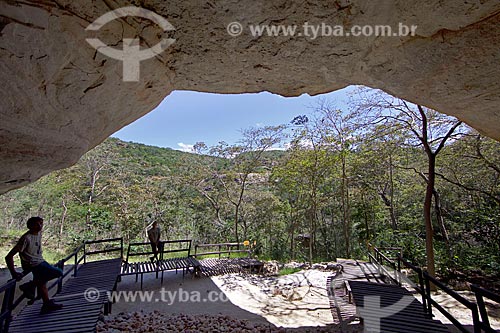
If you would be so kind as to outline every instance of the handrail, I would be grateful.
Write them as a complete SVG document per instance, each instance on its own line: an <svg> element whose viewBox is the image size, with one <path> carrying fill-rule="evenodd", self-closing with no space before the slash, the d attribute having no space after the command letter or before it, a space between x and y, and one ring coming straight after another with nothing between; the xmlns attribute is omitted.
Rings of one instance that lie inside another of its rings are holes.
<svg viewBox="0 0 500 333"><path fill-rule="evenodd" d="M161 243L167 244L171 243L192 242L192 239L181 239L179 240L160 240ZM128 244L130 245L128 246L148 245L149 245L152 243L150 242L133 242Z"/></svg>
<svg viewBox="0 0 500 333"><path fill-rule="evenodd" d="M500 295L497 295L487 290L473 285L471 288L476 294L478 304L468 300L432 276L426 271L404 259L400 253L397 257L397 269L399 272L402 264L418 273L419 285L412 287L422 295L422 303L426 314L432 318L432 307L436 308L462 332L469 333L469 330L456 319L443 307L432 298L431 289L431 284L445 292L470 310L473 322L474 333L481 333L483 329L488 333L496 333L489 325L486 310L482 301L482 295L500 303ZM369 259L374 261L381 266L379 262L383 260L390 261L379 249L369 243L369 247L375 251L375 256L368 252ZM479 316L481 310L482 323Z"/></svg>
<svg viewBox="0 0 500 333"><path fill-rule="evenodd" d="M247 253L249 258L252 253L250 248L246 249L240 249L239 246L244 246L243 242L238 243L236 242L229 242L225 243L203 244L195 244L195 249L193 257L197 257L209 255L218 255L220 260L222 254L228 254L228 258L232 253ZM217 247L217 250L211 251L202 252L198 252L198 248L208 248L210 247ZM231 247L237 247L237 250L232 250ZM221 249L226 246L226 250Z"/></svg>
<svg viewBox="0 0 500 333"><path fill-rule="evenodd" d="M11 319L11 314L14 309L13 305L16 283L16 279L10 279L9 281L0 287L0 293L4 293L0 315L0 333L7 332Z"/></svg>
<svg viewBox="0 0 500 333"><path fill-rule="evenodd" d="M90 240L84 241L88 244L93 244L109 242L116 241L120 240L120 241L124 239L121 237L117 237L115 238L106 239L94 240Z"/></svg>
<svg viewBox="0 0 500 333"><path fill-rule="evenodd" d="M168 253L183 252L187 252L187 257L191 257L191 249L192 239L183 239L179 240L160 240L161 245L159 249L160 259L163 260L163 254ZM133 242L128 245L126 257L125 262L129 263L128 262L130 257L148 255L154 254L150 251L133 252L131 247L142 246L146 246L151 244L151 242ZM186 243L185 247L180 247L176 249L165 250L165 244L181 244Z"/></svg>
<svg viewBox="0 0 500 333"><path fill-rule="evenodd" d="M430 276L428 272L424 271L423 273L425 281L426 289L426 298L427 296L429 315L433 316L432 315L432 305L436 308L447 318L460 330L465 333L470 333L467 329L444 308L431 297L431 291L430 284L431 282L437 287L444 291L465 306L471 311L473 321L474 329L474 333L480 333L481 331L479 323L479 315L477 305L460 295L450 288L439 281L435 277Z"/></svg>
<svg viewBox="0 0 500 333"><path fill-rule="evenodd" d="M384 275L388 277L398 285L400 285L399 277L398 274L400 270L399 263L389 258L385 255L376 247L369 243L369 248L373 248L375 255L374 257L369 251L368 254L370 261L374 260L377 265L380 274L382 275L382 270ZM386 269L384 265L384 261L391 267L394 269L394 277L391 276L391 272ZM401 253L400 249L397 250Z"/></svg>
<svg viewBox="0 0 500 333"><path fill-rule="evenodd" d="M471 289L475 294L480 315L481 316L479 324L482 330L488 333L494 333L497 331L492 328L490 324L488 315L484 301L483 296L500 304L500 295L494 293L488 290L478 286L472 283Z"/></svg>
<svg viewBox="0 0 500 333"><path fill-rule="evenodd" d="M241 241L240 243L234 242L229 242L227 243L223 243L205 244L196 244L196 246L201 247L210 247L222 245L220 246L233 246L244 245Z"/></svg>
<svg viewBox="0 0 500 333"><path fill-rule="evenodd" d="M85 250L85 256L89 256L95 254L107 253L114 252L120 252L121 257L123 257L123 238L121 237L116 237L118 238L105 239L97 240L85 241L83 245ZM120 245L117 247L113 247L108 249L93 251L87 251L86 245L97 244L105 243L118 242L116 241L120 241Z"/></svg>
<svg viewBox="0 0 500 333"><path fill-rule="evenodd" d="M428 312L427 304L427 300L425 286L423 271L420 267L414 265L402 257L403 256L398 255L398 267L402 267L400 265L401 262L406 267L411 269L417 273L418 279L418 286L414 286L413 288L420 294L422 298L422 302L424 313Z"/></svg>

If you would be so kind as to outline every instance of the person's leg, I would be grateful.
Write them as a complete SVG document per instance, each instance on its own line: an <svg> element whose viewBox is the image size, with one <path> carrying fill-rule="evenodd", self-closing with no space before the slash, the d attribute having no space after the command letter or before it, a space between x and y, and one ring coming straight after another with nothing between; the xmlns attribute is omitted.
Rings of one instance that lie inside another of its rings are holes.
<svg viewBox="0 0 500 333"><path fill-rule="evenodd" d="M41 297L43 301L43 305L41 311L42 314L47 313L51 311L57 310L62 308L62 304L57 304L52 300L50 299L46 283L51 280L58 277L62 276L62 270L47 263L47 262L43 262L37 266L33 268L33 275L34 277L33 282L37 285L38 292Z"/></svg>
<svg viewBox="0 0 500 333"><path fill-rule="evenodd" d="M158 243L155 243L154 246L154 256L157 261L159 260L158 255L159 248Z"/></svg>
<svg viewBox="0 0 500 333"><path fill-rule="evenodd" d="M38 294L41 298L43 302L44 303L48 303L50 300L47 287L45 282L35 280L33 281L37 287Z"/></svg>
<svg viewBox="0 0 500 333"><path fill-rule="evenodd" d="M151 257L150 258L151 262L153 262L155 258L157 261L157 255L156 244L154 242L150 242L151 247L153 256Z"/></svg>
<svg viewBox="0 0 500 333"><path fill-rule="evenodd" d="M158 244L158 250L160 255L159 256L160 259L163 260L163 255L164 243L161 241L159 241Z"/></svg>

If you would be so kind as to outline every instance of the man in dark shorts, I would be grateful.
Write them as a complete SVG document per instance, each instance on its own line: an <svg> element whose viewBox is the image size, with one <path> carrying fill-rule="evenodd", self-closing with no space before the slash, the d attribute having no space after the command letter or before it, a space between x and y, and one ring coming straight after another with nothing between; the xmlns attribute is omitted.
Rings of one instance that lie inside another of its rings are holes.
<svg viewBox="0 0 500 333"><path fill-rule="evenodd" d="M18 252L20 257L22 266L24 273L32 272L33 276L33 281L19 286L27 298L34 298L35 288L38 290L38 295L42 298L43 302L41 310L42 314L57 310L62 308L62 304L58 304L49 298L48 290L46 285L49 280L62 276L62 270L49 264L43 259L41 243L42 236L43 220L41 217L31 217L27 222L28 231L22 236L5 258L8 268L13 278L19 281L23 278L24 274L16 271L14 265L14 257Z"/></svg>

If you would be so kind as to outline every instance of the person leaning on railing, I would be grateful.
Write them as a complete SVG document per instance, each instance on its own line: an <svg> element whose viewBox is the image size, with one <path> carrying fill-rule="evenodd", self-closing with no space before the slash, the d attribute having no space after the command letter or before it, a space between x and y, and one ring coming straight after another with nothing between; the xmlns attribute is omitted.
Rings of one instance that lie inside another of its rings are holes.
<svg viewBox="0 0 500 333"><path fill-rule="evenodd" d="M18 242L10 251L5 258L9 270L13 279L20 281L26 273L33 272L33 281L21 285L20 288L26 297L31 299L35 299L35 288L37 288L39 297L41 296L43 303L41 310L41 315L62 308L62 304L58 304L49 298L48 290L46 285L48 281L59 277L63 274L62 270L47 263L42 256L42 249L41 245L43 224L43 219L40 217L30 217L27 222L28 232L21 236ZM14 256L19 253L24 274L15 270L14 261Z"/></svg>
<svg viewBox="0 0 500 333"><path fill-rule="evenodd" d="M162 251L160 237L161 232L160 227L159 227L157 222L156 221L152 223L152 228L148 230L147 234L151 245L153 255L150 259L152 263L156 258L157 262L159 260L158 255L158 251Z"/></svg>

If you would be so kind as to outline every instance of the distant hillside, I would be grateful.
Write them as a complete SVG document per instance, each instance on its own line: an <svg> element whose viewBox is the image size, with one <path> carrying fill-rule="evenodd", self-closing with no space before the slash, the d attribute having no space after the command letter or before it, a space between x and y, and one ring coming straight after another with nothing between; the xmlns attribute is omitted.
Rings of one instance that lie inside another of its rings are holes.
<svg viewBox="0 0 500 333"><path fill-rule="evenodd" d="M28 216L39 215L47 219L46 228L50 236L57 240L58 246L87 239L121 235L129 239L141 239L144 229L151 220L160 221L173 237L183 237L201 232L203 238L216 230L205 230L203 226L212 221L214 214L213 210L218 209L218 218L223 220L232 213L231 205L224 197L225 190L217 184L217 174L224 175L229 171L230 161L215 157L190 153L109 138L82 157L78 163L69 168L53 172L28 186L5 194L0 203L0 214L1 228L8 230L22 230ZM279 151L265 152L261 167L257 167L255 172L268 172L276 159L284 154ZM261 179L260 183L265 182L268 177L260 178L256 174L252 179ZM233 187L239 184L227 184Z"/></svg>
<svg viewBox="0 0 500 333"><path fill-rule="evenodd" d="M191 160L198 162L207 161L214 158L171 149L152 146L131 142L125 142L115 138L109 138L98 147L98 149L109 150L119 158L115 159L124 165L129 166L135 171L144 175L162 175L166 172L174 172L179 171L179 168L182 163L187 163Z"/></svg>

